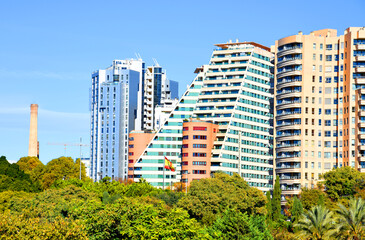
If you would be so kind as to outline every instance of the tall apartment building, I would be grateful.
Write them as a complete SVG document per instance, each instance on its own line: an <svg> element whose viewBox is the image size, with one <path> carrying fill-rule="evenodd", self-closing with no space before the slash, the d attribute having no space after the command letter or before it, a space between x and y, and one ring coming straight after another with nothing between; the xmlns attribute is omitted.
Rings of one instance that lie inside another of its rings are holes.
<svg viewBox="0 0 365 240"><path fill-rule="evenodd" d="M183 120L192 117L205 121L209 121L219 126L210 159L210 171L213 173L217 171L223 171L229 174L237 173L244 177L250 185L267 192L272 186L272 160L270 140L272 139L270 121L272 117L270 113L270 100L273 96L270 92L270 83L273 76L269 70L274 66L271 62L273 56L268 48L253 42L217 44L218 49L214 50L209 64L196 69L197 76L192 83L166 121L157 133L144 152L135 163L133 179L137 181L142 177L155 186L162 186L163 162L165 156L175 164L177 171L168 173L166 183L181 181L181 152L183 137ZM204 144L200 144L193 153L198 160L204 150ZM195 179L194 174L207 174L199 171L188 177L183 177L186 182L188 178ZM184 140L184 144L190 144L189 141Z"/></svg>
<svg viewBox="0 0 365 240"><path fill-rule="evenodd" d="M135 125L142 125L141 118L141 106L138 106L138 99L144 94L139 90L143 88L145 68L145 64L141 59L135 60L130 60L114 60L112 65L104 70L98 70L92 73L92 86L90 90L91 132L91 140L90 156L91 160L90 167L90 175L93 180L99 180L106 176L116 179L125 179L127 176L128 152L128 133L135 128Z"/></svg>
<svg viewBox="0 0 365 240"><path fill-rule="evenodd" d="M144 91L143 104L144 102L143 111L143 125L142 129L147 130L155 130L155 124L154 126L156 116L155 111L155 107L160 104L166 99L171 99L170 82L167 78L165 72L157 63L155 66L147 67L145 77Z"/></svg>
<svg viewBox="0 0 365 240"><path fill-rule="evenodd" d="M363 123L365 119L363 112L362 102L365 84L365 28L348 28L343 35L337 37L337 31L332 29L325 29L312 32L308 35L299 34L283 38L277 41L275 45L275 104L275 149L276 173L280 178L280 183L283 195L299 194L301 187L314 188L321 174L335 167L350 166L360 169L364 168L365 139L362 134L365 130Z"/></svg>

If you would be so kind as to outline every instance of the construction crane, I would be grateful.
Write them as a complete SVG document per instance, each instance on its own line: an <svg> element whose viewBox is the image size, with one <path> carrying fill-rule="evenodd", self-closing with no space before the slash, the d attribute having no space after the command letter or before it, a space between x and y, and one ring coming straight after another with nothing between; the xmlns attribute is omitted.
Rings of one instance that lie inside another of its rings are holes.
<svg viewBox="0 0 365 240"><path fill-rule="evenodd" d="M67 151L67 147L70 146L79 146L81 149L81 147L85 147L89 146L88 144L76 143L61 143L49 142L46 144L51 145L59 145L64 146L64 151L65 151L64 155L66 156Z"/></svg>
<svg viewBox="0 0 365 240"><path fill-rule="evenodd" d="M81 167L82 151L82 147L86 147L90 145L86 144L82 144L82 139L80 136L80 143L50 143L49 141L48 145L60 145L64 146L65 151L65 155L66 157L67 146L79 146L80 148L80 162L79 177L81 181Z"/></svg>

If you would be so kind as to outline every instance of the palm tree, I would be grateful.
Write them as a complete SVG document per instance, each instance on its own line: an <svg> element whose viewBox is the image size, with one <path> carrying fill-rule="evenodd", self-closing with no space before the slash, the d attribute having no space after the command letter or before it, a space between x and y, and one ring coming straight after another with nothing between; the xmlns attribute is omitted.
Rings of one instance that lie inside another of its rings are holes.
<svg viewBox="0 0 365 240"><path fill-rule="evenodd" d="M337 212L339 217L340 235L348 239L359 240L365 238L365 229L364 225L365 221L365 201L360 198L356 199L352 198L349 203L349 207L348 209L343 205L339 203L339 209L335 212Z"/></svg>
<svg viewBox="0 0 365 240"><path fill-rule="evenodd" d="M296 234L299 239L314 240L324 240L335 239L335 235L337 234L338 230L336 226L334 217L332 212L322 206L314 206L308 211L302 215L297 224L294 224L294 227L299 230Z"/></svg>

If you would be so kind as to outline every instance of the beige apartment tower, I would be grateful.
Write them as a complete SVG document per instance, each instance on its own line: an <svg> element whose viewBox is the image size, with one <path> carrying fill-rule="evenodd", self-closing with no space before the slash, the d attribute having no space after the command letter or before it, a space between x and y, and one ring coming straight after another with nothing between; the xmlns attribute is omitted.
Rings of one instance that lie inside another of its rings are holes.
<svg viewBox="0 0 365 240"><path fill-rule="evenodd" d="M314 188L322 173L337 167L351 166L361 171L365 169L365 28L352 27L345 30L344 35L337 36L337 31L332 29L325 29L312 32L308 35L303 35L301 31L296 35L283 38L276 42L274 51L276 55L275 59L274 108L275 150L275 173L279 176L283 196L299 194L301 187Z"/></svg>
<svg viewBox="0 0 365 240"><path fill-rule="evenodd" d="M36 104L31 104L30 109L31 113L30 114L30 126L29 143L28 156L37 157L39 157L39 147L37 137L37 133L38 109L38 105Z"/></svg>

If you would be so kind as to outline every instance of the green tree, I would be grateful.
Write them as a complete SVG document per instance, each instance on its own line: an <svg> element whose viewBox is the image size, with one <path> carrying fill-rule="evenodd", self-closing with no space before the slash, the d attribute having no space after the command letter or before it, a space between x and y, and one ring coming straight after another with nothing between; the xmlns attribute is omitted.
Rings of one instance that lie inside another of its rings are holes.
<svg viewBox="0 0 365 240"><path fill-rule="evenodd" d="M215 173L213 178L202 179L198 181L193 181L190 186L188 194L178 202L177 206L187 210L191 216L205 224L210 225L227 209L231 208L243 213L246 212L250 215L253 214L266 215L266 199L263 193L256 188L251 187L237 174L230 176L224 173Z"/></svg>
<svg viewBox="0 0 365 240"><path fill-rule="evenodd" d="M300 199L304 209L308 210L312 208L313 206L320 205L325 206L326 198L325 193L318 189L314 189L302 188Z"/></svg>
<svg viewBox="0 0 365 240"><path fill-rule="evenodd" d="M39 191L39 190L38 186L33 183L31 179L29 174L23 173L25 172L21 170L17 164L11 164L7 161L5 156L1 156L0 159L0 192L8 190L18 191L33 192Z"/></svg>
<svg viewBox="0 0 365 240"><path fill-rule="evenodd" d="M66 180L74 178L79 178L79 158L75 163L71 157L61 157L52 160L48 162L42 174L41 183L42 181L42 187L45 189L49 188L56 180ZM85 168L83 165L82 170L82 179L86 178Z"/></svg>
<svg viewBox="0 0 365 240"><path fill-rule="evenodd" d="M352 198L349 203L349 208L347 208L343 205L339 203L339 209L336 211L339 217L340 230L340 234L347 239L351 239L356 240L365 239L365 225L364 227L365 219L365 201L360 198L356 199Z"/></svg>
<svg viewBox="0 0 365 240"><path fill-rule="evenodd" d="M266 194L266 199L267 201L266 205L267 213L267 217L271 222L272 218L272 203L270 191L267 191Z"/></svg>
<svg viewBox="0 0 365 240"><path fill-rule="evenodd" d="M293 204L291 209L290 210L291 214L292 222L297 222L301 215L302 215L303 211L303 207L301 202L295 195L293 199Z"/></svg>
<svg viewBox="0 0 365 240"><path fill-rule="evenodd" d="M216 220L212 226L207 228L207 230L212 239L249 239L274 239L267 228L264 216L250 216L249 217L247 213L243 213L232 209L227 209L222 215L221 217Z"/></svg>
<svg viewBox="0 0 365 240"><path fill-rule="evenodd" d="M44 166L44 164L36 157L31 157L27 156L29 157L24 157L20 158L16 164L18 165L20 169L24 171L25 173L30 174L38 165Z"/></svg>
<svg viewBox="0 0 365 240"><path fill-rule="evenodd" d="M299 220L298 223L294 224L294 227L299 230L296 234L300 239L321 240L327 240L334 239L338 231L335 223L335 219L332 212L322 206L313 206L309 211L305 212Z"/></svg>
<svg viewBox="0 0 365 240"><path fill-rule="evenodd" d="M348 167L337 168L323 174L325 181L324 183L326 187L326 192L332 200L337 201L341 197L351 197L355 195L357 188L363 189L365 185L365 174L358 171L348 166Z"/></svg>
<svg viewBox="0 0 365 240"><path fill-rule="evenodd" d="M279 176L276 176L276 178L273 193L272 203L272 207L273 219L279 220L277 219L281 218L281 196L280 181Z"/></svg>

